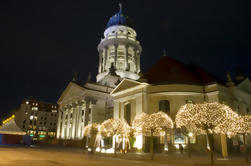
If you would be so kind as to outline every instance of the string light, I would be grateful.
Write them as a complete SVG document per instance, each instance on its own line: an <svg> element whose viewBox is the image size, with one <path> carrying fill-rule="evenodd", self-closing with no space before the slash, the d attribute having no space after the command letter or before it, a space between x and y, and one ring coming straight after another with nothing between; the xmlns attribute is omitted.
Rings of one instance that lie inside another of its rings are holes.
<svg viewBox="0 0 251 166"><path fill-rule="evenodd" d="M210 134L216 133L214 134L221 134L219 133L225 134L229 137L231 137L235 135L239 132L243 130L243 118L242 118L228 106L223 104L217 103L205 103L201 104L187 104L181 107L176 116L176 124L177 128L181 128L183 126L189 130L189 131L198 135L202 134L206 134L207 130Z"/></svg>
<svg viewBox="0 0 251 166"><path fill-rule="evenodd" d="M238 125L240 125L238 133L243 134L251 134L251 115L242 115L244 116L240 116L240 119Z"/></svg>
<svg viewBox="0 0 251 166"><path fill-rule="evenodd" d="M92 124L90 124L84 127L83 132L84 136L89 136L93 133L98 133L100 129L100 124L94 123Z"/></svg>
<svg viewBox="0 0 251 166"><path fill-rule="evenodd" d="M109 119L103 122L100 127L100 131L102 136L105 137L110 137L116 135L120 135L122 137L128 137L129 134L131 130L130 131L130 127L124 119L116 119L110 118L112 119Z"/></svg>
<svg viewBox="0 0 251 166"><path fill-rule="evenodd" d="M165 135L165 131L168 129L173 128L173 123L172 119L165 113L163 112L160 112L151 114L141 113L140 115L136 116L132 124L132 126L135 131L135 135L139 135L143 134L149 136L151 135L151 132L153 132L153 135L156 136L161 136Z"/></svg>

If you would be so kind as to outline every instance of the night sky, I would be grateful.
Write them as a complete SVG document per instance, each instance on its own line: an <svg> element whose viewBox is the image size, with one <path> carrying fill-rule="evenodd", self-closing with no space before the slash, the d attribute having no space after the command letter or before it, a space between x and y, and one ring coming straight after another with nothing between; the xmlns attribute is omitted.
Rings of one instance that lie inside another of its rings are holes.
<svg viewBox="0 0 251 166"><path fill-rule="evenodd" d="M98 67L98 57L97 46L102 38L108 19L119 11L118 3L123 2L123 13L129 16L133 19L138 38L141 43L143 50L141 56L141 70L145 71L155 62L162 57L164 48L167 52L167 55L183 62L198 64L223 80L227 70L234 76L237 65L240 65L247 77L251 76L250 64L251 58L251 18L250 1L232 0L223 1L205 0L194 1L190 0L119 0L40 0L21 0L0 1L0 42L0 72L1 76L0 87L0 119L19 105L23 99L32 97L39 100L50 102L56 102L62 92L71 80L75 71L79 74L79 81L85 82L90 71L94 82Z"/></svg>

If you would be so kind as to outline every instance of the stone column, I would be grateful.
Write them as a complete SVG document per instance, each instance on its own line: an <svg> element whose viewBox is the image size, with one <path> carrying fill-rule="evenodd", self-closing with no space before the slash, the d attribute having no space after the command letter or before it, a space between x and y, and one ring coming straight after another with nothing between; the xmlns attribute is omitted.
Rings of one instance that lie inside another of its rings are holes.
<svg viewBox="0 0 251 166"><path fill-rule="evenodd" d="M80 123L81 121L80 134L80 138L83 138L83 130L85 126L85 113L86 103L87 102L83 101L81 112L81 116Z"/></svg>
<svg viewBox="0 0 251 166"><path fill-rule="evenodd" d="M66 135L66 139L69 139L70 137L70 126L71 126L70 122L71 110L71 106L68 106L67 117L67 124L66 128L67 126Z"/></svg>
<svg viewBox="0 0 251 166"><path fill-rule="evenodd" d="M222 155L225 159L226 158L228 157L227 142L227 138L225 134L220 134L221 138L221 141Z"/></svg>
<svg viewBox="0 0 251 166"><path fill-rule="evenodd" d="M80 139L81 139L81 133L82 119L82 107L81 103L78 107L78 122L77 126L78 124L77 133L77 138Z"/></svg>
<svg viewBox="0 0 251 166"><path fill-rule="evenodd" d="M57 128L57 134L56 138L59 139L61 134L61 127L62 117L61 118L62 114L61 108L58 113L58 117Z"/></svg>
<svg viewBox="0 0 251 166"><path fill-rule="evenodd" d="M66 117L66 110L67 112L66 108L63 108L62 112L63 110L62 114L63 114L62 122L61 135L62 140L63 139L65 139L65 133L66 135L65 131L66 125L65 127Z"/></svg>
<svg viewBox="0 0 251 166"><path fill-rule="evenodd" d="M93 122L93 113L94 109L93 111L94 107L94 105L91 101L89 107L89 120L91 125Z"/></svg>
<svg viewBox="0 0 251 166"><path fill-rule="evenodd" d="M137 56L137 67L138 65L137 69L137 73L141 72L140 71L140 54L141 54L140 52Z"/></svg>
<svg viewBox="0 0 251 166"><path fill-rule="evenodd" d="M114 65L115 69L117 69L117 65L116 67L117 61L117 53L118 45L116 43L114 46L115 53L114 58Z"/></svg>
<svg viewBox="0 0 251 166"><path fill-rule="evenodd" d="M76 107L74 111L75 111L75 124L74 131L75 129L74 135L74 139L78 139L77 135L78 133L78 119L79 111L79 107L78 103L76 103Z"/></svg>
<svg viewBox="0 0 251 166"><path fill-rule="evenodd" d="M106 47L104 48L103 49L105 54L102 56L104 56L103 59L103 72L107 71L106 70L107 62L107 58L108 54L107 56L108 52L108 48Z"/></svg>
<svg viewBox="0 0 251 166"><path fill-rule="evenodd" d="M102 51L100 51L99 54L99 66L98 73L101 73L103 69L102 66L102 62L103 58L102 57Z"/></svg>
<svg viewBox="0 0 251 166"><path fill-rule="evenodd" d="M127 45L125 45L125 71L128 71L128 50L129 46Z"/></svg>
<svg viewBox="0 0 251 166"><path fill-rule="evenodd" d="M82 118L82 108L83 102L81 101L78 102L77 110L77 114L76 127L76 138L79 139L81 138L81 132Z"/></svg>
<svg viewBox="0 0 251 166"><path fill-rule="evenodd" d="M71 134L71 138L74 139L75 139L76 125L76 120L77 106L74 102L72 105L73 105L72 110L73 111L72 116L72 121Z"/></svg>
<svg viewBox="0 0 251 166"><path fill-rule="evenodd" d="M88 125L89 117L89 102L87 99L86 101L84 115L84 126Z"/></svg>
<svg viewBox="0 0 251 166"><path fill-rule="evenodd" d="M138 70L137 57L137 50L134 46L134 57L135 71L133 72L137 72Z"/></svg>
<svg viewBox="0 0 251 166"><path fill-rule="evenodd" d="M115 119L119 119L121 116L120 103L119 101L114 101L114 109L113 118Z"/></svg>

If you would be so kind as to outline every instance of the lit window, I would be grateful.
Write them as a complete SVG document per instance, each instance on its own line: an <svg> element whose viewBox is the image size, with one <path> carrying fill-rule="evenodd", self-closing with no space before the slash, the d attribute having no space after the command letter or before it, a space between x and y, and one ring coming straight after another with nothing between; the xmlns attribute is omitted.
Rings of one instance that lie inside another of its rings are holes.
<svg viewBox="0 0 251 166"><path fill-rule="evenodd" d="M32 110L38 110L38 107L32 107Z"/></svg>
<svg viewBox="0 0 251 166"><path fill-rule="evenodd" d="M159 103L159 111L161 111L165 113L170 114L170 104L168 100L160 100Z"/></svg>

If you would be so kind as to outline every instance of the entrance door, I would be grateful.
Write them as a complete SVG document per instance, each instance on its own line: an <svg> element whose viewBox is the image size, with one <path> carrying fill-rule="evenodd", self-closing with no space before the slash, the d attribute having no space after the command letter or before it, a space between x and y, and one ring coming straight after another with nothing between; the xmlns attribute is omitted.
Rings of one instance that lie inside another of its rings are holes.
<svg viewBox="0 0 251 166"><path fill-rule="evenodd" d="M130 126L131 122L131 104L127 104L126 106L125 104L124 114L124 118Z"/></svg>

